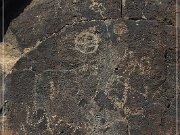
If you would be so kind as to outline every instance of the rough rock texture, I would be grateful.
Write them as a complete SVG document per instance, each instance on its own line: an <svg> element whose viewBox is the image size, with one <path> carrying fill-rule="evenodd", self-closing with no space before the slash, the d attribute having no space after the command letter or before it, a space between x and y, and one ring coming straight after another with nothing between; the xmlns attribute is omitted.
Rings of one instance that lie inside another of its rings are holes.
<svg viewBox="0 0 180 135"><path fill-rule="evenodd" d="M175 0L86 0L33 0L31 4L26 8L22 14L11 22L9 30L17 42L16 49L21 53L21 57L14 65L10 73L6 75L5 108L5 132L16 135L174 135L176 126L175 86L175 73L176 55L175 48L176 42L175 19Z"/></svg>

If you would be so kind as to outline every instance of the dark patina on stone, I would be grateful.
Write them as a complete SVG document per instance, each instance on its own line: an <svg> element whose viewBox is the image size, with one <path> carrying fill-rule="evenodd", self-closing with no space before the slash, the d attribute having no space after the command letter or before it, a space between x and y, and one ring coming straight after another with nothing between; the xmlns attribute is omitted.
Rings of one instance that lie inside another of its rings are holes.
<svg viewBox="0 0 180 135"><path fill-rule="evenodd" d="M124 1L116 0L107 1L99 0L33 0L20 16L13 20L9 28L16 38L18 43L17 47L24 55L17 61L12 70L6 77L6 91L5 98L9 108L6 113L7 125L7 129L11 130L18 135L121 135L175 135L175 129L175 47L175 1L148 0L128 0ZM29 47L29 52L23 53Z"/></svg>

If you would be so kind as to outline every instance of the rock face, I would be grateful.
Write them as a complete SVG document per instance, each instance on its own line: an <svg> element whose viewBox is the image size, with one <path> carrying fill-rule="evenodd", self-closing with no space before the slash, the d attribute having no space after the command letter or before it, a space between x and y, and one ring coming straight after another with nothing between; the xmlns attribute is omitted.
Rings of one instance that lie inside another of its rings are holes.
<svg viewBox="0 0 180 135"><path fill-rule="evenodd" d="M11 132L16 135L174 135L176 126L175 81L176 54L175 49L176 41L175 18L175 0L108 0L106 1L100 0L33 0L29 6L15 19L10 23L9 30L16 39L17 43L16 48L22 55L5 78L6 87L5 94L6 107L5 105L5 132Z"/></svg>

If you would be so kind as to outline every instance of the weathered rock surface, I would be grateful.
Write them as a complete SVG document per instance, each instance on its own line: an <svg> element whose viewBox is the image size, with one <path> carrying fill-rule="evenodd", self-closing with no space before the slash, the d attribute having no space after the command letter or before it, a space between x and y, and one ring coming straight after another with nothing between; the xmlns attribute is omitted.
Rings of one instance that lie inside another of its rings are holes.
<svg viewBox="0 0 180 135"><path fill-rule="evenodd" d="M175 1L165 0L164 1L158 0L113 0L109 1L97 0L33 0L20 16L13 20L9 29L16 38L17 42L16 49L23 54L19 60L14 65L11 72L6 77L6 85L5 98L6 102L5 111L6 120L5 129L12 132L16 135L113 135L174 135L176 126L175 85L175 73L176 55L175 48L176 42L175 19Z"/></svg>

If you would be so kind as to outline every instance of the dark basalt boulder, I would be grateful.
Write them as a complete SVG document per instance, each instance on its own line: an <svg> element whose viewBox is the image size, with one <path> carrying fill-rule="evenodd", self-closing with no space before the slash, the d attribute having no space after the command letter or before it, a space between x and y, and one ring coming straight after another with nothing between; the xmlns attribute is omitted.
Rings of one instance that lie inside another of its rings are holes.
<svg viewBox="0 0 180 135"><path fill-rule="evenodd" d="M5 132L11 132L18 135L121 135L174 135L176 126L175 87L175 68L176 64L175 55L176 36L175 25L175 1L145 0L141 1L137 0L113 0L109 1L97 0L33 0L29 6L16 18L11 23L9 28L17 42L16 48L23 54L7 75L5 79L6 86L5 97L6 104L5 111L6 124L5 125Z"/></svg>

